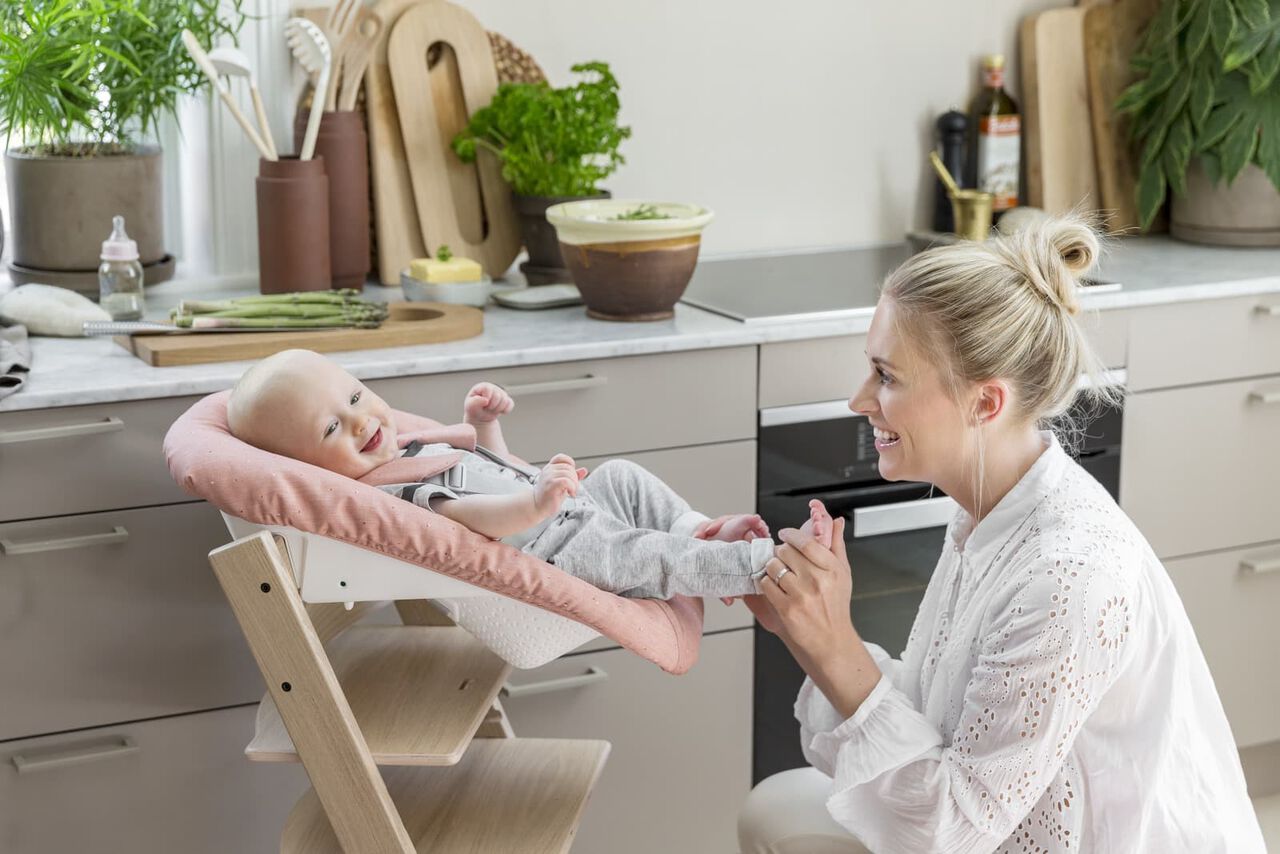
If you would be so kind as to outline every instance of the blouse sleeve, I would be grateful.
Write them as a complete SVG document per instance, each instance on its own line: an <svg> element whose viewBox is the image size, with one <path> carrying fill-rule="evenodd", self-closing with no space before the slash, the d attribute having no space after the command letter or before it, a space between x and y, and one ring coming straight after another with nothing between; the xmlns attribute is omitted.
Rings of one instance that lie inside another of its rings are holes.
<svg viewBox="0 0 1280 854"><path fill-rule="evenodd" d="M796 703L808 761L834 779L828 806L832 816L874 850L900 852L991 852L1013 833L1057 774L1079 730L1118 673L1125 650L1132 600L1125 581L1107 571L1091 570L1083 556L1063 555L1040 559L1013 589L993 603L994 615L986 627L955 730L945 734L919 711L909 692L891 678L891 667L852 717L844 721L808 679Z"/></svg>

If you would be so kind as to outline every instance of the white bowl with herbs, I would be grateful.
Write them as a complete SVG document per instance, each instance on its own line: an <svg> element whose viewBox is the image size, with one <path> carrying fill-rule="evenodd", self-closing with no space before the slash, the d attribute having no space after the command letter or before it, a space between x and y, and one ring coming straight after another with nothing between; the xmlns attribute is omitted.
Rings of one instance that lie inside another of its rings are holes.
<svg viewBox="0 0 1280 854"><path fill-rule="evenodd" d="M555 228L565 262L586 304L588 315L599 319L627 321L661 320L670 318L695 269L700 248L702 231L715 215L708 208L688 203L618 199L591 199L558 204L547 209L547 219Z"/></svg>

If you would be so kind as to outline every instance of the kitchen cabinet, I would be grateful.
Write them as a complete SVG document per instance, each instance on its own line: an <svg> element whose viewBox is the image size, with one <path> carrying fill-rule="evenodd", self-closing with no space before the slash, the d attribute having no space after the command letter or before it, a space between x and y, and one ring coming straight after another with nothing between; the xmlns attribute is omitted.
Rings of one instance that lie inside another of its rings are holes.
<svg viewBox="0 0 1280 854"><path fill-rule="evenodd" d="M36 854L75 851L274 851L288 810L308 785L300 766L266 766L244 760L262 680L208 564L207 551L229 540L217 510L183 492L170 478L161 452L164 433L196 396L0 413L0 626L9 642L0 654L7 699L0 706L0 850ZM478 380L500 381L519 403L503 427L513 450L534 461L565 451L590 468L611 457L631 458L655 472L710 515L754 509L757 347L736 347L386 379L369 382L392 406L449 421L460 419L463 394ZM588 839L576 851L617 850L610 824L627 811L632 824L647 824L674 808L683 837L695 843L667 850L726 850L732 845L735 813L749 786L751 619L744 606L727 607L709 601L703 660L692 675L676 679L600 637L577 657L600 656L614 676L603 702L557 722L558 731L578 738L607 729L626 747L607 764L608 789L587 808ZM539 735L553 724L521 700L529 729L516 722L517 735ZM640 732L616 725L621 709L649 709ZM677 822L652 838L675 838Z"/></svg>

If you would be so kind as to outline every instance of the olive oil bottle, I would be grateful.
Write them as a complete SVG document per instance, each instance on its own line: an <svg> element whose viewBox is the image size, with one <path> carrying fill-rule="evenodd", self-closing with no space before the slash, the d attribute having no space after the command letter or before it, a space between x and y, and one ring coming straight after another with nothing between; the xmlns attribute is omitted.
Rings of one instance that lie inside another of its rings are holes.
<svg viewBox="0 0 1280 854"><path fill-rule="evenodd" d="M983 87L972 102L970 109L970 185L993 195L993 217L998 218L1003 212L1016 206L1019 201L1019 180L1021 160L1021 126L1018 106L1004 89L1005 59L1003 55L993 54L983 57L981 66Z"/></svg>

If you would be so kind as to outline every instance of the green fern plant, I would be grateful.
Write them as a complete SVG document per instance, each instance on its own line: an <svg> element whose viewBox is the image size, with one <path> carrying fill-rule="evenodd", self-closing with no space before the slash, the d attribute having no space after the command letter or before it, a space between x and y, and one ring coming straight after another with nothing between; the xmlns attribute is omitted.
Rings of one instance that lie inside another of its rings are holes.
<svg viewBox="0 0 1280 854"><path fill-rule="evenodd" d="M26 142L28 152L44 155L93 155L132 151L137 140L152 134L161 115L174 113L179 96L201 89L206 81L180 41L183 28L190 29L205 46L236 36L244 21L243 0L5 0L0 3L0 129L8 146L15 137Z"/></svg>
<svg viewBox="0 0 1280 854"><path fill-rule="evenodd" d="M1192 158L1198 158L1211 180L1233 182L1249 163L1256 163L1280 190L1280 20L1280 0L1165 0L1145 32L1131 64L1139 78L1123 92L1115 108L1131 117L1131 132L1141 151L1137 201L1142 227L1148 227L1163 204L1168 190L1185 193L1185 175Z"/></svg>

